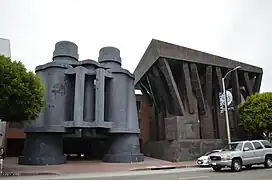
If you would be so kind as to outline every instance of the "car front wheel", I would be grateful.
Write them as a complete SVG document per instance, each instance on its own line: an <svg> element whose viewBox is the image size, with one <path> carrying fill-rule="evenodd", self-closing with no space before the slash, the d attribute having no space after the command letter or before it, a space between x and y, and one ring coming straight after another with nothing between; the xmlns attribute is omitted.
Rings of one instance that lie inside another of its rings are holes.
<svg viewBox="0 0 272 180"><path fill-rule="evenodd" d="M267 156L265 159L265 160L264 164L266 168L272 168L272 156Z"/></svg>
<svg viewBox="0 0 272 180"><path fill-rule="evenodd" d="M232 161L231 170L234 172L240 172L242 169L242 163L240 159L233 159Z"/></svg>

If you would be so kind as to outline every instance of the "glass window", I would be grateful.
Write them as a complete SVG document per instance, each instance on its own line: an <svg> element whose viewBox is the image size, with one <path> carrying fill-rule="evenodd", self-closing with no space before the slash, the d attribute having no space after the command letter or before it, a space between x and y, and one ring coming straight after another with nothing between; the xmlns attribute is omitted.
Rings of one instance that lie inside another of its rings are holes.
<svg viewBox="0 0 272 180"><path fill-rule="evenodd" d="M244 145L244 148L249 148L249 150L254 150L254 149L251 143L250 142L246 142Z"/></svg>
<svg viewBox="0 0 272 180"><path fill-rule="evenodd" d="M138 112L140 112L141 108L141 102L140 101L136 101L137 109Z"/></svg>
<svg viewBox="0 0 272 180"><path fill-rule="evenodd" d="M264 146L266 148L272 148L271 144L267 141L261 141L261 142Z"/></svg>
<svg viewBox="0 0 272 180"><path fill-rule="evenodd" d="M262 145L258 142L253 142L253 144L256 150L261 149L263 149Z"/></svg>
<svg viewBox="0 0 272 180"><path fill-rule="evenodd" d="M220 152L219 150L214 150L210 152L208 152L204 155L207 156L213 153Z"/></svg>
<svg viewBox="0 0 272 180"><path fill-rule="evenodd" d="M222 150L233 151L240 151L242 149L242 145L244 144L241 143L232 143L228 145Z"/></svg>
<svg viewBox="0 0 272 180"><path fill-rule="evenodd" d="M204 155L207 156L215 152L212 152L214 151L210 152L209 152Z"/></svg>

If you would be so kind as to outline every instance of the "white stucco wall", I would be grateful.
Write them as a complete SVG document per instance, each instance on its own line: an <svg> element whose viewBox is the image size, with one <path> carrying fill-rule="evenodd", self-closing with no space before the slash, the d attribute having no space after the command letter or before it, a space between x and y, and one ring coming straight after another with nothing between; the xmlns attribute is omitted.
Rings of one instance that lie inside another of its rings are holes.
<svg viewBox="0 0 272 180"><path fill-rule="evenodd" d="M10 42L8 39L0 38L0 54L8 57L11 57ZM4 146L4 141L6 126L6 122L1 121L1 118L0 121L0 147L3 146Z"/></svg>
<svg viewBox="0 0 272 180"><path fill-rule="evenodd" d="M0 54L8 57L11 57L10 42L8 39L0 38Z"/></svg>

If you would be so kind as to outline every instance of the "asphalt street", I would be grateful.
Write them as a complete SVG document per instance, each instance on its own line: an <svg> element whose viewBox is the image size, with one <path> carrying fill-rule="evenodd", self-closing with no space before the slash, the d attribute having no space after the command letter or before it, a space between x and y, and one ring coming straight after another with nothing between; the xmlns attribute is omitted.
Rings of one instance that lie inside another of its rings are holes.
<svg viewBox="0 0 272 180"><path fill-rule="evenodd" d="M173 170L168 170L164 172L166 173L160 173L164 171L157 172L155 171L150 174L149 175L147 171L147 174L141 175L135 174L131 174L131 176L125 176L103 177L83 177L78 179L83 180L194 180L233 180L272 180L272 169L266 169L258 167L259 168L254 168L250 170L245 170L241 172L236 173L230 172L231 171L227 169L220 172L215 172L210 168L204 168L206 169L200 168L196 168ZM71 180L73 179L75 178L71 178Z"/></svg>
<svg viewBox="0 0 272 180"><path fill-rule="evenodd" d="M261 167L257 167L249 170L244 170L241 172L233 173L228 170L224 170L221 172L215 172L210 168L188 168L169 170L152 171L132 172L102 173L82 174L74 175L76 174L58 176L52 177L38 177L40 176L32 177L20 177L2 178L5 179L15 180L16 179L24 180L23 179L31 180L29 179L42 180L100 180L272 180L272 169L265 169Z"/></svg>

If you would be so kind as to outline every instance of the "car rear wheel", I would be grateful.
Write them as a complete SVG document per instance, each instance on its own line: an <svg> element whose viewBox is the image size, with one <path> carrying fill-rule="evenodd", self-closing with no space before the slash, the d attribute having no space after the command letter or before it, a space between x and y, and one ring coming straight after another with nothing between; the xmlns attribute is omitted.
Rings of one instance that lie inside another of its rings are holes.
<svg viewBox="0 0 272 180"><path fill-rule="evenodd" d="M272 156L267 156L265 159L265 160L264 164L266 168L272 168Z"/></svg>
<svg viewBox="0 0 272 180"><path fill-rule="evenodd" d="M240 159L233 159L232 161L231 170L234 172L240 172L242 169L242 163Z"/></svg>
<svg viewBox="0 0 272 180"><path fill-rule="evenodd" d="M219 166L212 166L213 170L217 172L220 171L221 171L222 168Z"/></svg>

